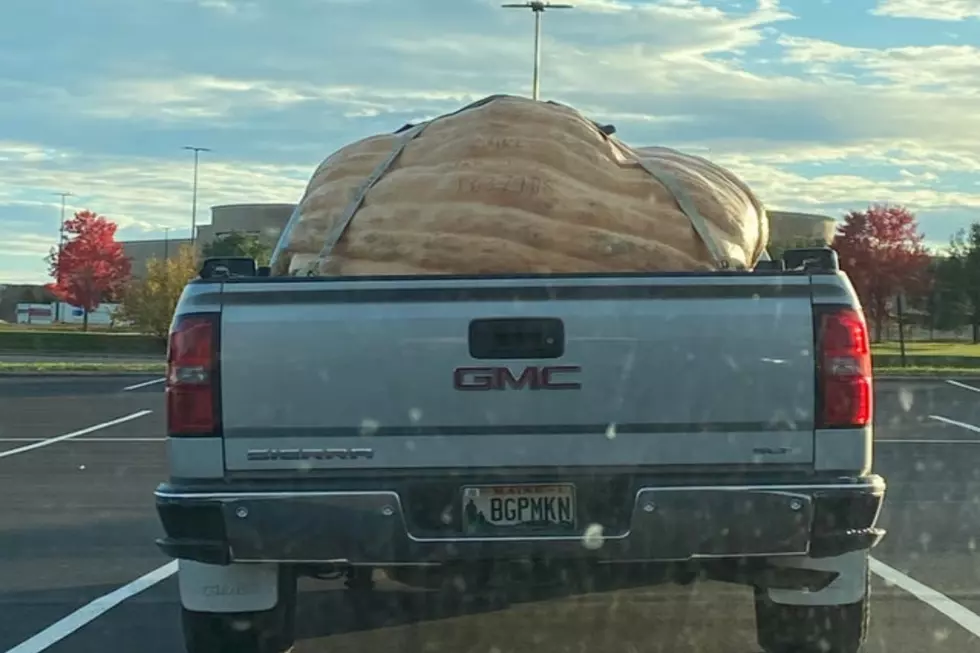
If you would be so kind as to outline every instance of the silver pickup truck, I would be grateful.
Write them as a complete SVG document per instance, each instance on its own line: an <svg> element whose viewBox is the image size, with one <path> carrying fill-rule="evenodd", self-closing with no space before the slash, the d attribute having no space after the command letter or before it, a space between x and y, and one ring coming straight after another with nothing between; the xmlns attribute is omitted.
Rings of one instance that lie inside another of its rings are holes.
<svg viewBox="0 0 980 653"><path fill-rule="evenodd" d="M785 271L781 262L748 272L566 276L305 278L225 277L197 279L185 288L171 328L166 389L170 478L155 491L164 552L177 559L185 641L189 653L279 653L292 647L297 577L344 573L351 593L370 591L376 569L404 583L427 583L441 574L464 573L474 583L500 565L637 565L674 570L663 578L723 580L754 587L759 644L768 652L855 653L865 638L869 603L868 554L884 533L875 527L886 484L872 472L872 377L866 324L853 289L828 249L830 264Z"/></svg>

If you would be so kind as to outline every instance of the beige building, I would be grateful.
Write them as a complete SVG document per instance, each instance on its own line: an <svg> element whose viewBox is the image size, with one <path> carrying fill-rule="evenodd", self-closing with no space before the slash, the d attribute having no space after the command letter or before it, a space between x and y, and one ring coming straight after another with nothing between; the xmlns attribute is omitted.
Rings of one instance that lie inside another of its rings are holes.
<svg viewBox="0 0 980 653"><path fill-rule="evenodd" d="M273 247L277 242L280 234L296 206L292 204L233 204L215 206L211 208L212 219L210 224L199 225L196 230L198 251L206 244L232 232L241 232L257 235L261 241ZM133 277L141 277L145 275L147 261L152 258L165 258L175 256L181 246L189 245L191 241L187 238L122 241L125 253L131 260Z"/></svg>
<svg viewBox="0 0 980 653"><path fill-rule="evenodd" d="M197 239L199 244L210 242L232 232L242 232L258 236L261 241L271 246L276 244L280 235L295 207L295 204L233 204L212 207L212 224L199 226L197 230Z"/></svg>
<svg viewBox="0 0 980 653"><path fill-rule="evenodd" d="M770 223L770 243L791 246L802 241L813 241L828 245L833 241L837 223L835 218L819 214L779 211L767 211Z"/></svg>

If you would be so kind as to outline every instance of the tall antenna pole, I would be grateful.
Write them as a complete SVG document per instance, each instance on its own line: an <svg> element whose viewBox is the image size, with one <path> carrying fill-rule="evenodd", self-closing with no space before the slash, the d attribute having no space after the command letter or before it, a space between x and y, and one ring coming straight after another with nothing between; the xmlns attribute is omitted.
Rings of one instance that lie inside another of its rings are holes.
<svg viewBox="0 0 980 653"><path fill-rule="evenodd" d="M211 152L212 150L204 147L188 146L184 146L183 149L195 152L194 153L193 181L192 198L191 233L191 240L192 248L196 243L196 216L197 198L198 182L199 156L200 152Z"/></svg>
<svg viewBox="0 0 980 653"><path fill-rule="evenodd" d="M59 192L54 194L60 196L61 200L58 251L58 266L56 282L60 285L61 279L62 256L64 245L64 231L66 204L66 198L74 194L70 192ZM59 322L61 317L60 312L61 300L56 301L54 322Z"/></svg>
<svg viewBox="0 0 980 653"><path fill-rule="evenodd" d="M535 26L534 43L534 56L532 86L532 99L538 101L540 96L540 76L541 54L541 27L542 15L546 10L553 9L571 9L575 6L568 4L553 4L548 2L532 1L519 4L502 4L502 8L529 9L534 13Z"/></svg>

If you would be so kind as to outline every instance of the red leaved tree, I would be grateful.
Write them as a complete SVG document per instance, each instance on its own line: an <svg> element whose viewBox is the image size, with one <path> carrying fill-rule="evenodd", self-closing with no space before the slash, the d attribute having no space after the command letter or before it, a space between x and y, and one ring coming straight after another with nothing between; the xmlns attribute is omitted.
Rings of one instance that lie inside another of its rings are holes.
<svg viewBox="0 0 980 653"><path fill-rule="evenodd" d="M87 330L89 313L100 305L103 301L119 292L130 275L130 261L124 254L122 245L115 240L116 224L93 212L85 210L75 213L74 217L64 222L64 230L68 238L60 251L54 249L48 258L51 276L57 280L47 286L59 299L83 310L83 329Z"/></svg>
<svg viewBox="0 0 980 653"><path fill-rule="evenodd" d="M888 303L901 291L914 296L924 291L928 284L930 258L923 244L923 235L919 232L915 215L905 208L900 206L872 205L867 210L847 213L843 224L838 227L833 244L839 255L842 269L846 271L860 299L866 314L873 327L874 341L880 341L888 315Z"/></svg>

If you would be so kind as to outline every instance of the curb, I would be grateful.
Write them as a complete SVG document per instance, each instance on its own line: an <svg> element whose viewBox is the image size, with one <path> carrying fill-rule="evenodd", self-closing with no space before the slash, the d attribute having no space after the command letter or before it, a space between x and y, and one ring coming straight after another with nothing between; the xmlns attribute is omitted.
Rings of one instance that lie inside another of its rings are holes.
<svg viewBox="0 0 980 653"><path fill-rule="evenodd" d="M136 377L161 377L165 374L162 370L158 372L152 371L131 371L131 370L119 371L83 370L67 371L40 371L24 370L22 371L0 371L0 378L29 377L41 377L54 378L61 377L65 378L70 377L90 377L94 376L111 377L125 376Z"/></svg>

